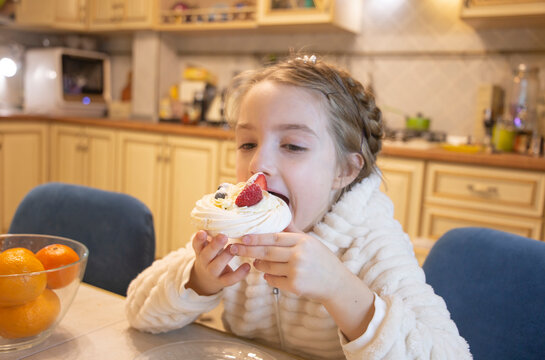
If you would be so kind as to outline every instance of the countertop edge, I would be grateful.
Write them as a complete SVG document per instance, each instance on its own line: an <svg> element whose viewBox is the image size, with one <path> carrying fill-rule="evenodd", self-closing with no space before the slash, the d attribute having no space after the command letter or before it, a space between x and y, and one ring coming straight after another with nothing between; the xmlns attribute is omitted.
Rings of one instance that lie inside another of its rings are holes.
<svg viewBox="0 0 545 360"><path fill-rule="evenodd" d="M23 114L16 114L9 116L0 116L0 122L5 121L45 122L104 127L134 131L142 131L165 134L193 136L223 140L233 140L235 136L233 130L223 126L201 125L185 125L181 124L122 119L76 117ZM409 146L400 146L384 145L378 156L390 156L418 160L437 161L469 165L497 167L536 171L545 171L545 158L511 153L486 153L482 152L473 154L446 150L438 146L425 149L413 148Z"/></svg>

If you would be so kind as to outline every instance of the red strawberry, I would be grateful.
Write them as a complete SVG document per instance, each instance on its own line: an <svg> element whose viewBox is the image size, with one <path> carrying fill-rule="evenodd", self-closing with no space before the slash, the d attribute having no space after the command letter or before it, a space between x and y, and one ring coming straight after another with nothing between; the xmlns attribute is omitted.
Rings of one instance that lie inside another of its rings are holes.
<svg viewBox="0 0 545 360"><path fill-rule="evenodd" d="M267 189L267 182L265 177L263 173L258 173L256 178L254 181L255 184L259 185L259 186L261 189L266 191Z"/></svg>
<svg viewBox="0 0 545 360"><path fill-rule="evenodd" d="M256 183L252 183L244 188L237 197L235 201L235 204L240 207L248 206L252 206L260 202L263 197L262 190L260 186Z"/></svg>

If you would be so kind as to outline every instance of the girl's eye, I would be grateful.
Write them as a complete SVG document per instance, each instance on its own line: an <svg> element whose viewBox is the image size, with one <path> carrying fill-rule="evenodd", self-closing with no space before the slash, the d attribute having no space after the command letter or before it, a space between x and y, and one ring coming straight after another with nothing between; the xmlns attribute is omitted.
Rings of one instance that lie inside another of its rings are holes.
<svg viewBox="0 0 545 360"><path fill-rule="evenodd" d="M297 145L291 144L284 144L283 147L289 151L296 152L301 152L306 150L306 148Z"/></svg>
<svg viewBox="0 0 545 360"><path fill-rule="evenodd" d="M245 143L241 145L240 144L239 149L244 150L250 150L256 147L256 144L254 143Z"/></svg>

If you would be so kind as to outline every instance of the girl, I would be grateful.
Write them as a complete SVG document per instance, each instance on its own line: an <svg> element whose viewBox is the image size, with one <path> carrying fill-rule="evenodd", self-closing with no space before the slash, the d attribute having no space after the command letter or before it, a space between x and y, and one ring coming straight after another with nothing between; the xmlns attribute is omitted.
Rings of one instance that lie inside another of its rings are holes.
<svg viewBox="0 0 545 360"><path fill-rule="evenodd" d="M346 72L311 56L289 60L260 70L243 73L234 79L226 101L227 117L235 130L237 149L237 179L242 182L257 172L264 172L270 192L286 200L293 215L293 221L283 233L243 236L241 244L228 246L225 235L209 236L203 231L197 232L188 246L171 253L143 272L129 285L126 312L132 326L143 331L162 332L182 327L224 301L223 321L226 328L237 335L257 339L313 359L410 359L414 358L457 359L471 358L466 342L460 337L443 300L433 292L415 258L409 239L393 216L392 202L379 189L381 178L376 166L376 157L380 149L382 132L381 112L376 106L372 94ZM253 267L246 261L253 259Z"/></svg>

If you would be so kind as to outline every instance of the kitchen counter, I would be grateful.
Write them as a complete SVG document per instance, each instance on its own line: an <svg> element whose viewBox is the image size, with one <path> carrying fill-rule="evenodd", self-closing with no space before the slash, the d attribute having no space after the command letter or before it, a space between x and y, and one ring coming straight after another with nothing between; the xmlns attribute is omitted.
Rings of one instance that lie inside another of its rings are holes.
<svg viewBox="0 0 545 360"><path fill-rule="evenodd" d="M545 158L529 156L511 153L467 153L445 150L436 145L420 146L415 147L408 144L397 144L386 141L380 154L382 156L392 156L413 159L431 160L471 165L503 167L508 168L539 171L545 171ZM123 120L103 118L59 117L35 115L17 114L12 116L0 116L0 121L44 121L79 125L96 126L129 130L202 137L226 140L234 139L234 133L230 128L207 125L184 125L173 123L158 123L135 120Z"/></svg>

